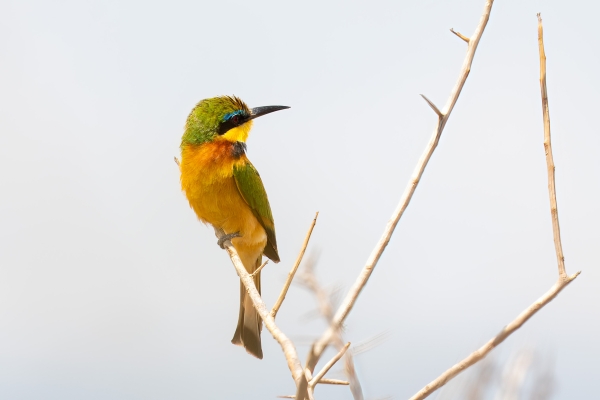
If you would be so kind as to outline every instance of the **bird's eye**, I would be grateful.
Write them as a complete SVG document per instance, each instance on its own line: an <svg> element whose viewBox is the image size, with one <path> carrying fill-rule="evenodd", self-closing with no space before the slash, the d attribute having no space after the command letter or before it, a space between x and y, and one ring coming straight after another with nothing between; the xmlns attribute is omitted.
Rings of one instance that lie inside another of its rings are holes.
<svg viewBox="0 0 600 400"><path fill-rule="evenodd" d="M238 125L240 121L240 116L238 115L234 115L231 119L231 120L234 125Z"/></svg>

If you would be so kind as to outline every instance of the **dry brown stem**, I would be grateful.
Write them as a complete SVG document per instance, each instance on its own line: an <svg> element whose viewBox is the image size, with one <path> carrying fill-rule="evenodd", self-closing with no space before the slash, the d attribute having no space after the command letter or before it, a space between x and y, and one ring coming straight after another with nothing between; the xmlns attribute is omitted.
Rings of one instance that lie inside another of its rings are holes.
<svg viewBox="0 0 600 400"><path fill-rule="evenodd" d="M544 146L546 157L548 180L548 184L554 241L558 265L558 269L560 278L566 279L567 275L564 262L564 258L561 239L556 196L555 175L555 166L552 152L549 107L546 82L546 59L543 40L543 29L541 16L538 12L538 39L540 63L540 83L543 113L544 129Z"/></svg>
<svg viewBox="0 0 600 400"><path fill-rule="evenodd" d="M477 350L445 372L414 395L410 400L424 399L459 373L485 357L491 350L502 342L510 335L519 328L536 313L553 299L572 281L578 276L580 271L568 277L565 269L558 220L554 170L554 166L550 136L550 126L549 111L546 82L546 60L543 41L543 29L540 14L538 14L538 37L540 64L540 80L544 126L544 143L548 175L548 185L555 247L558 264L558 279L551 289L525 310L506 326L498 334Z"/></svg>
<svg viewBox="0 0 600 400"><path fill-rule="evenodd" d="M489 19L493 0L487 0L485 6L483 14L473 35L469 40L467 52L460 75L442 112L430 101L426 97L425 99L438 116L438 123L430 140L414 171L410 181L398 205L386 227L379 241L372 252L365 266L337 311L329 327L321 337L313 344L306 363L306 368L313 371L320 358L353 307L359 295L366 284L386 247L399 221L409 204L425 169L439 141L440 137L460 94L469 74L477 46ZM306 397L306 382L302 381L296 395L298 399Z"/></svg>
<svg viewBox="0 0 600 400"><path fill-rule="evenodd" d="M319 213L317 212L314 218L308 231L298 256L296 261L288 275L281 292L276 302L271 311L271 314L274 320L283 302L295 275L304 255L310 239L311 235L316 223Z"/></svg>

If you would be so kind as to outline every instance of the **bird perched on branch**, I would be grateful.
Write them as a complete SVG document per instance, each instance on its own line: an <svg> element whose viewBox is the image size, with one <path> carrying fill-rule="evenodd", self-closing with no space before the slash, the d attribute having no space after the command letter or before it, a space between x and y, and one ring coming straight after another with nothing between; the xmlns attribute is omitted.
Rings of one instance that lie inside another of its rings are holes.
<svg viewBox="0 0 600 400"><path fill-rule="evenodd" d="M196 105L187 118L181 144L181 185L191 207L201 221L225 232L225 236L219 239L219 246L229 239L237 251L248 273L253 273L261 264L263 254L275 262L279 262L273 217L265 189L257 171L246 156L246 141L255 118L280 110L290 108L285 106L266 106L251 109L238 97L223 96L202 100ZM260 337L262 321L244 287L240 281L240 307L238 325L232 340L234 344L244 346L247 352L262 360L263 356ZM252 278L260 293L260 271Z"/></svg>

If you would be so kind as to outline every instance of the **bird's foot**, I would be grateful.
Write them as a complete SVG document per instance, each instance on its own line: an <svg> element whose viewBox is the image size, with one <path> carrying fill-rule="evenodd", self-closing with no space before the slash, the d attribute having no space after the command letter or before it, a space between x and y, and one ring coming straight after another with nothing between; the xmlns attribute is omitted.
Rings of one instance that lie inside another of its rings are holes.
<svg viewBox="0 0 600 400"><path fill-rule="evenodd" d="M217 244L223 249L225 249L224 244L227 241L229 241L234 238L240 237L242 236L239 232L236 232L228 234L222 236L218 239Z"/></svg>

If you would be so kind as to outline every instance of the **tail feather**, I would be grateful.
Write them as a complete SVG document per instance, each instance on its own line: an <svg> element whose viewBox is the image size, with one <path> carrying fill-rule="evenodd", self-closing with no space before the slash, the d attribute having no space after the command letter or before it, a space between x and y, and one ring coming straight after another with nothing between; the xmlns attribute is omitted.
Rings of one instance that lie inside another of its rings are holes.
<svg viewBox="0 0 600 400"><path fill-rule="evenodd" d="M248 353L262 360L263 355L260 336L262 328L262 321L251 300L242 282L240 280L240 306L239 317L237 327L231 342L234 344L243 346ZM260 271L253 279L259 293L261 293L260 280ZM258 257L254 270L260 266L262 257Z"/></svg>

